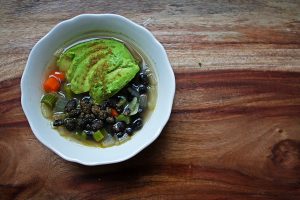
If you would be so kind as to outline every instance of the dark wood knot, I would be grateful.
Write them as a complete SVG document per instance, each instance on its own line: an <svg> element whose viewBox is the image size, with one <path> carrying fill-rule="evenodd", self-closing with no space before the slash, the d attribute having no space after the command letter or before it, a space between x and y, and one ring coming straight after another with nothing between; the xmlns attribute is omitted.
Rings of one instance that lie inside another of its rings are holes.
<svg viewBox="0 0 300 200"><path fill-rule="evenodd" d="M279 142L273 146L272 151L271 159L275 166L285 169L295 170L300 168L300 141L290 139L286 139Z"/></svg>

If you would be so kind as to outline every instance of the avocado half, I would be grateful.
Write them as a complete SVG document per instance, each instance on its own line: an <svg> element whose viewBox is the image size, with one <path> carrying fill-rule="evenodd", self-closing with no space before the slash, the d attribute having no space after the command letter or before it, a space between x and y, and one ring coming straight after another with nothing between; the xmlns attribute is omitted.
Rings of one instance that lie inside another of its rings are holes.
<svg viewBox="0 0 300 200"><path fill-rule="evenodd" d="M96 39L81 43L71 47L61 54L57 62L60 71L64 71L66 73L66 77L71 86L71 90L76 94L88 92L97 104L101 103L115 94L125 86L133 79L140 69L136 61L124 44L114 39Z"/></svg>

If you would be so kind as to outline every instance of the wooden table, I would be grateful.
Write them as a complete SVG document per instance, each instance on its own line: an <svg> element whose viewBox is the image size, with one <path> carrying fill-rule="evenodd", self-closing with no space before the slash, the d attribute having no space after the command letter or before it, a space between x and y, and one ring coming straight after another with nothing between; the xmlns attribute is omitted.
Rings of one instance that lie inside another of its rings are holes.
<svg viewBox="0 0 300 200"><path fill-rule="evenodd" d="M138 1L130 3L126 1L108 1L104 2L90 1L1 1L0 9L0 199L176 199L300 199L300 5L299 1L229 1ZM44 146L34 137L22 110L20 102L20 79L29 53L34 44L57 23L82 13L117 13L147 27L165 47L176 76L176 94L172 114L160 137L152 144L132 159L121 163L103 166L88 167L65 161Z"/></svg>

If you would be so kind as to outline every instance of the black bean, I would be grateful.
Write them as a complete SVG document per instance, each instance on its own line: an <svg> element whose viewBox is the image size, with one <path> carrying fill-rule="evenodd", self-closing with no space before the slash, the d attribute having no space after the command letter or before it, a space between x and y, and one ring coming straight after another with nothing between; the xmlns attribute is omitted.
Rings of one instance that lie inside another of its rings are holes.
<svg viewBox="0 0 300 200"><path fill-rule="evenodd" d="M115 121L114 117L108 116L110 117L107 117L105 121L109 124L113 124Z"/></svg>
<svg viewBox="0 0 300 200"><path fill-rule="evenodd" d="M95 115L93 114L86 114L84 115L84 119L85 119L87 123L91 123L95 118Z"/></svg>
<svg viewBox="0 0 300 200"><path fill-rule="evenodd" d="M64 124L67 130L72 131L76 129L77 120L74 118L67 118L64 120Z"/></svg>
<svg viewBox="0 0 300 200"><path fill-rule="evenodd" d="M85 128L87 124L87 121L85 120L86 119L81 117L77 119L77 125L78 129L82 129L81 130Z"/></svg>
<svg viewBox="0 0 300 200"><path fill-rule="evenodd" d="M125 115L129 115L131 112L131 108L130 110L129 106L126 106L123 111L124 116Z"/></svg>
<svg viewBox="0 0 300 200"><path fill-rule="evenodd" d="M123 132L119 132L115 134L117 135L116 136L119 138L120 138L125 134Z"/></svg>
<svg viewBox="0 0 300 200"><path fill-rule="evenodd" d="M142 113L144 110L141 108L139 108L138 111L138 113Z"/></svg>
<svg viewBox="0 0 300 200"><path fill-rule="evenodd" d="M60 126L64 124L64 121L62 119L58 119L53 122L53 126Z"/></svg>
<svg viewBox="0 0 300 200"><path fill-rule="evenodd" d="M106 101L100 105L101 110L105 110L106 108L110 106L108 101Z"/></svg>
<svg viewBox="0 0 300 200"><path fill-rule="evenodd" d="M124 122L120 121L121 122L118 122L113 125L113 129L116 133L119 132L124 131L125 127L126 127Z"/></svg>
<svg viewBox="0 0 300 200"><path fill-rule="evenodd" d="M100 106L96 105L92 105L92 106L91 110L93 114L97 115L101 110Z"/></svg>
<svg viewBox="0 0 300 200"><path fill-rule="evenodd" d="M118 102L117 98L111 98L107 101L109 102L109 106L112 107L116 107L116 105Z"/></svg>
<svg viewBox="0 0 300 200"><path fill-rule="evenodd" d="M91 96L85 96L81 99L81 103L88 104L92 104L93 103L92 100Z"/></svg>
<svg viewBox="0 0 300 200"><path fill-rule="evenodd" d="M106 111L108 114L109 115L111 115L111 112L112 110L109 106L108 108L107 106Z"/></svg>
<svg viewBox="0 0 300 200"><path fill-rule="evenodd" d="M90 96L86 96L82 98L80 102L80 107L81 105L82 112L86 113L90 113L91 112L92 104L93 103L91 98Z"/></svg>
<svg viewBox="0 0 300 200"><path fill-rule="evenodd" d="M139 84L134 82L131 84L133 90L134 88L137 92L137 90L139 86Z"/></svg>
<svg viewBox="0 0 300 200"><path fill-rule="evenodd" d="M142 84L138 86L137 91L141 94L143 94L147 92L147 87L144 85Z"/></svg>
<svg viewBox="0 0 300 200"><path fill-rule="evenodd" d="M132 134L133 136L133 129L131 127L127 127L125 130L125 134L126 133L131 136Z"/></svg>
<svg viewBox="0 0 300 200"><path fill-rule="evenodd" d="M138 130L142 128L143 124L142 119L141 118L137 118L137 119L133 121L132 126L133 130Z"/></svg>
<svg viewBox="0 0 300 200"><path fill-rule="evenodd" d="M132 97L130 93L126 87L125 87L116 95L121 96L122 96L126 97L127 101L131 101L133 97Z"/></svg>
<svg viewBox="0 0 300 200"><path fill-rule="evenodd" d="M146 85L148 85L149 81L147 74L143 72L140 72L139 75L139 81Z"/></svg>
<svg viewBox="0 0 300 200"><path fill-rule="evenodd" d="M77 107L77 99L74 98L74 99L69 100L66 105L64 109L64 111L68 113L69 112Z"/></svg>
<svg viewBox="0 0 300 200"><path fill-rule="evenodd" d="M91 124L86 124L85 128L86 130L90 130L91 132L92 128Z"/></svg>
<svg viewBox="0 0 300 200"><path fill-rule="evenodd" d="M94 132L90 130L85 130L82 132L86 134L88 139L93 139L93 136Z"/></svg>
<svg viewBox="0 0 300 200"><path fill-rule="evenodd" d="M79 118L84 118L85 114L86 113L81 112L79 116Z"/></svg>
<svg viewBox="0 0 300 200"><path fill-rule="evenodd" d="M93 112L95 116L100 119L103 120L107 117L108 114L107 114L106 110L101 109L101 107L96 105L93 105L92 108L92 114Z"/></svg>
<svg viewBox="0 0 300 200"><path fill-rule="evenodd" d="M113 137L115 133L112 126L110 124L109 126L105 126L105 128L106 132L112 135Z"/></svg>
<svg viewBox="0 0 300 200"><path fill-rule="evenodd" d="M103 119L107 118L108 114L105 110L101 110L101 111L98 115L99 119L105 120Z"/></svg>
<svg viewBox="0 0 300 200"><path fill-rule="evenodd" d="M93 122L91 124L91 129L96 132L98 130L102 128L103 127L103 123L102 120L97 119L93 120Z"/></svg>
<svg viewBox="0 0 300 200"><path fill-rule="evenodd" d="M72 110L68 113L69 118L70 117L78 117L80 115L81 111L81 109L79 108L77 108Z"/></svg>

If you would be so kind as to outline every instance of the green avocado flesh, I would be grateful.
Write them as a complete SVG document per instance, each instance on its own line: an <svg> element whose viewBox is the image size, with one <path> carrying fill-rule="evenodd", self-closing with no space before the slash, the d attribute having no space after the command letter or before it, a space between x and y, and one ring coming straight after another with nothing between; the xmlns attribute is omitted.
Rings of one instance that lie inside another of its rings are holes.
<svg viewBox="0 0 300 200"><path fill-rule="evenodd" d="M71 90L76 94L88 92L96 103L101 103L115 94L125 86L129 82L132 80L140 69L135 60L124 44L112 39L96 39L81 43L70 48L61 54L57 62L60 71L66 72L66 77L71 86Z"/></svg>

